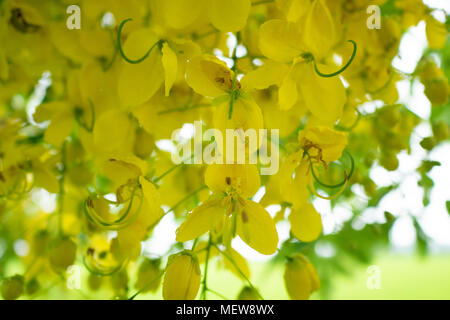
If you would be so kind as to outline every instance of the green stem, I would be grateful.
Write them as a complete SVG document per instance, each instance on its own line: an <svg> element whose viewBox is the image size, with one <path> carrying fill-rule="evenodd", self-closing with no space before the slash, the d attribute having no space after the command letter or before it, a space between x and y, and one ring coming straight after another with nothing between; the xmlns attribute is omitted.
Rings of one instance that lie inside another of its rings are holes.
<svg viewBox="0 0 450 320"><path fill-rule="evenodd" d="M113 42L114 52L110 62L106 64L106 60L103 66L103 71L105 72L109 70L111 68L115 61L117 57L118 51L118 45L116 45L113 33L111 30L112 44Z"/></svg>
<svg viewBox="0 0 450 320"><path fill-rule="evenodd" d="M171 212L173 212L177 207L190 198L195 195L199 192L207 188L206 185L204 185L199 188L186 196L180 200L173 206L167 211L153 224L147 229L150 230L160 222L165 216Z"/></svg>
<svg viewBox="0 0 450 320"><path fill-rule="evenodd" d="M239 31L236 35L236 46L234 47L232 57L233 61L233 65L232 70L234 74L233 77L231 90L230 97L230 103L229 110L228 119L231 119L232 117L235 99L236 99L236 93L237 71L237 48L239 44L240 40L240 33Z"/></svg>
<svg viewBox="0 0 450 320"><path fill-rule="evenodd" d="M62 166L60 172L61 176L59 180L59 196L58 200L59 204L58 213L58 226L59 234L62 235L63 233L63 217L64 195L64 184L66 169L66 142L63 142L61 150L61 164Z"/></svg>
<svg viewBox="0 0 450 320"><path fill-rule="evenodd" d="M206 254L206 258L205 263L204 274L202 282L202 289L201 298L202 300L206 300L206 293L208 289L207 284L207 277L209 262L210 253L210 249L212 245L212 237L210 233Z"/></svg>
<svg viewBox="0 0 450 320"><path fill-rule="evenodd" d="M248 285L253 289L261 300L265 300L264 299L259 292L254 286L251 282L245 275L243 272L231 257L229 256L224 252L215 244L212 245L226 258L226 259L230 261L243 278L247 281Z"/></svg>
<svg viewBox="0 0 450 320"><path fill-rule="evenodd" d="M148 283L140 290L130 297L128 300L133 300L140 294L148 288L155 282L158 280L164 275L165 271L162 271L157 277Z"/></svg>
<svg viewBox="0 0 450 320"><path fill-rule="evenodd" d="M227 298L223 295L216 291L209 288L206 290L216 295L224 300L230 300Z"/></svg>

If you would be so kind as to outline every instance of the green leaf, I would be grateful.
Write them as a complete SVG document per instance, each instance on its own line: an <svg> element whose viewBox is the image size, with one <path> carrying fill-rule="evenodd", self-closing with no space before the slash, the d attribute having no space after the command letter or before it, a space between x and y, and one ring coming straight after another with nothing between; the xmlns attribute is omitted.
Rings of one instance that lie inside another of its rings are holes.
<svg viewBox="0 0 450 320"><path fill-rule="evenodd" d="M446 208L449 215L450 215L450 200L446 202Z"/></svg>

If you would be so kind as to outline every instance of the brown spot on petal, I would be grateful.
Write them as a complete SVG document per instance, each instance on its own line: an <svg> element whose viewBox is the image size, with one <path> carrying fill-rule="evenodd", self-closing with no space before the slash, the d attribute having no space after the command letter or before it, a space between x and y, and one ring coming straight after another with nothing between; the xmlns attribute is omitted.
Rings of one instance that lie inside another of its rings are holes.
<svg viewBox="0 0 450 320"><path fill-rule="evenodd" d="M244 211L242 211L242 221L245 223L249 222L248 221L248 216L246 212Z"/></svg>

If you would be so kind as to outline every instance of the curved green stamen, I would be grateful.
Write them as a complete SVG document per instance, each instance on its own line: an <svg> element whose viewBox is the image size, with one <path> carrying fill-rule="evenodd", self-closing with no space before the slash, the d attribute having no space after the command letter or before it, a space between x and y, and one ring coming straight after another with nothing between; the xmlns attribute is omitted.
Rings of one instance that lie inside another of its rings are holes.
<svg viewBox="0 0 450 320"><path fill-rule="evenodd" d="M323 182L318 178L316 173L312 162L309 153L305 150L303 155L307 155L309 159L310 163L310 167L312 175L316 182L320 185L327 188L332 188L332 189L341 187L345 184L346 184L353 174L354 170L354 160L350 153L344 151L350 158L351 163L351 167L349 172L348 175L346 171L344 171L344 176L345 176L343 181L339 183L334 185L330 185Z"/></svg>
<svg viewBox="0 0 450 320"><path fill-rule="evenodd" d="M322 77L328 78L336 76L342 73L343 72L350 66L354 59L356 55L357 50L357 46L356 42L352 40L349 40L347 41L352 43L354 48L353 51L353 52L348 62L339 70L333 73L329 74L322 73L322 72L318 70L317 66L316 61L317 60L313 59L314 64L314 68L317 74Z"/></svg>
<svg viewBox="0 0 450 320"><path fill-rule="evenodd" d="M156 46L160 45L162 42L162 40L157 41L156 43L152 45L152 46L143 57L140 58L135 60L128 58L124 52L123 47L122 49L122 44L121 40L123 27L124 27L126 23L133 20L132 18L128 18L121 23L118 30L117 42L119 51L124 60L131 64L138 64L147 59L150 54Z"/></svg>

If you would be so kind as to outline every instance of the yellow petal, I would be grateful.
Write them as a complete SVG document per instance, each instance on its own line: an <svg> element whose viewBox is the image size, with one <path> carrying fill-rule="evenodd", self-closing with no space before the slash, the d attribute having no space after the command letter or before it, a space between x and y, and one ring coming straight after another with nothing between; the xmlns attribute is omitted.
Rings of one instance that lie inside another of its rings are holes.
<svg viewBox="0 0 450 320"><path fill-rule="evenodd" d="M322 223L320 215L311 204L306 203L302 207L294 208L289 217L289 219L291 226L291 231L294 236L299 240L304 242L308 242L316 240L320 235L322 231Z"/></svg>
<svg viewBox="0 0 450 320"><path fill-rule="evenodd" d="M188 254L184 253L173 255L169 258L168 264L164 278L163 287L163 298L166 300L194 300L197 294L200 286L200 280L201 274L199 264L196 258L195 258L190 254Z"/></svg>
<svg viewBox="0 0 450 320"><path fill-rule="evenodd" d="M184 29L192 25L200 16L203 12L205 7L205 0L162 0L163 6L163 10L164 18L166 25L172 28L177 29Z"/></svg>
<svg viewBox="0 0 450 320"><path fill-rule="evenodd" d="M140 184L141 184L145 199L149 205L149 207L154 215L160 213L161 199L160 195L157 189L154 184L148 181L148 180L141 176L139 179Z"/></svg>
<svg viewBox="0 0 450 320"><path fill-rule="evenodd" d="M269 213L259 204L246 199L244 207L237 217L237 233L244 242L255 250L262 254L269 255L276 253L278 242L278 236L275 224Z"/></svg>
<svg viewBox="0 0 450 320"><path fill-rule="evenodd" d="M270 20L261 25L259 32L259 46L261 51L266 57L279 62L291 62L294 58L299 56L302 52L301 47L301 37L295 25L284 20L280 20L274 19L275 20Z"/></svg>
<svg viewBox="0 0 450 320"><path fill-rule="evenodd" d="M120 247L120 252L131 260L133 261L137 259L140 255L141 251L141 242L143 239L142 232L144 231L142 227L138 232L137 227L131 227L131 226L124 229L118 230L117 235L118 233L118 239Z"/></svg>
<svg viewBox="0 0 450 320"><path fill-rule="evenodd" d="M315 0L312 4L307 15L303 34L304 36L303 41L308 50L318 59L327 55L335 43L336 39L336 32L334 22L331 13L323 0Z"/></svg>
<svg viewBox="0 0 450 320"><path fill-rule="evenodd" d="M220 203L221 201L216 199L207 201L192 211L188 216L184 223L177 229L177 233L176 240L182 242L192 240L213 229L224 217L224 209Z"/></svg>
<svg viewBox="0 0 450 320"><path fill-rule="evenodd" d="M122 69L119 76L118 87L119 96L122 102L126 106L138 106L149 100L156 92L160 87L164 79L164 71L161 59L161 54L157 45L145 60L137 64L131 64L125 61L122 62ZM145 55L150 48L159 40L149 29L139 29L130 34L123 47L125 54L131 59L138 59Z"/></svg>
<svg viewBox="0 0 450 320"><path fill-rule="evenodd" d="M225 258L224 259L224 264L227 269L231 271L237 276L242 278L243 274L247 279L250 278L250 271L247 260L241 255L236 251L232 248L230 247L226 250L226 254L232 259L234 263L232 263L229 259Z"/></svg>
<svg viewBox="0 0 450 320"><path fill-rule="evenodd" d="M69 136L73 129L74 119L66 113L61 113L52 118L50 125L47 128L44 135L44 140L49 143L57 146L61 145L65 139Z"/></svg>
<svg viewBox="0 0 450 320"><path fill-rule="evenodd" d="M292 0L288 10L286 19L292 22L303 23L304 20L307 13L311 6L311 2L308 0Z"/></svg>
<svg viewBox="0 0 450 320"><path fill-rule="evenodd" d="M298 92L297 85L295 79L290 75L292 74L288 74L285 78L281 85L279 89L279 106L281 110L288 110L292 108L297 101L298 97Z"/></svg>
<svg viewBox="0 0 450 320"><path fill-rule="evenodd" d="M339 77L325 78L318 76L314 71L312 62L300 65L300 70L302 70L300 82L300 89L306 105L312 114L319 119L325 121L332 123L336 122L342 115L343 109L347 99L345 87ZM319 71L321 66L319 63L318 65Z"/></svg>
<svg viewBox="0 0 450 320"><path fill-rule="evenodd" d="M430 48L437 50L442 48L445 44L448 34L445 24L435 19L435 18L431 16L426 19L426 32L428 43Z"/></svg>
<svg viewBox="0 0 450 320"><path fill-rule="evenodd" d="M230 189L230 187L239 190L239 194L243 197L249 197L254 195L258 190L260 186L260 178L258 170L255 165L239 164L212 164L207 167L205 174L205 183L214 193L222 193Z"/></svg>
<svg viewBox="0 0 450 320"><path fill-rule="evenodd" d="M224 161L239 163L238 152L239 151L238 146L245 145L245 155L247 156L257 151L264 139L260 139L260 129L264 129L264 123L261 109L251 97L240 97L234 101L233 106L232 117L229 119L230 105L230 100L229 98L214 110L213 121L215 128L221 131L224 137L227 138L226 130L231 128L236 135L233 139L235 148L234 155L235 159L228 159L226 156L226 147L232 148L232 145L224 143Z"/></svg>
<svg viewBox="0 0 450 320"><path fill-rule="evenodd" d="M45 168L41 167L39 167L34 170L33 169L34 178L34 182L36 187L40 187L45 189L46 190L51 193L59 193L59 181L55 174L49 170Z"/></svg>
<svg viewBox="0 0 450 320"><path fill-rule="evenodd" d="M245 27L250 10L251 6L251 0L210 0L210 19L213 25L218 29L223 32L236 32L241 30Z"/></svg>
<svg viewBox="0 0 450 320"><path fill-rule="evenodd" d="M293 154L286 159L280 170L280 192L284 200L297 206L302 205L307 202L310 193L309 192L308 187L311 181L311 175L309 165L309 161L300 161L302 158L302 152L298 152Z"/></svg>
<svg viewBox="0 0 450 320"><path fill-rule="evenodd" d="M95 124L93 135L94 135L94 143L97 149L107 152L124 149L128 144L131 149L132 144L129 140L132 134L133 125L127 113L117 109L112 109L100 115Z"/></svg>
<svg viewBox="0 0 450 320"><path fill-rule="evenodd" d="M176 79L178 70L178 63L177 56L169 46L167 42L165 42L162 49L162 63L164 68L165 74L165 96L169 96L171 89Z"/></svg>
<svg viewBox="0 0 450 320"><path fill-rule="evenodd" d="M269 59L264 65L255 70L251 71L244 76L241 80L242 88L246 90L255 89L260 90L265 89L273 85L280 85L284 78L289 68L285 65L280 63L272 62Z"/></svg>
<svg viewBox="0 0 450 320"><path fill-rule="evenodd" d="M217 97L230 91L232 87L233 73L224 62L220 60L216 57L211 55L202 55L192 58L188 63L186 69L186 82L193 90L201 95L208 97Z"/></svg>

